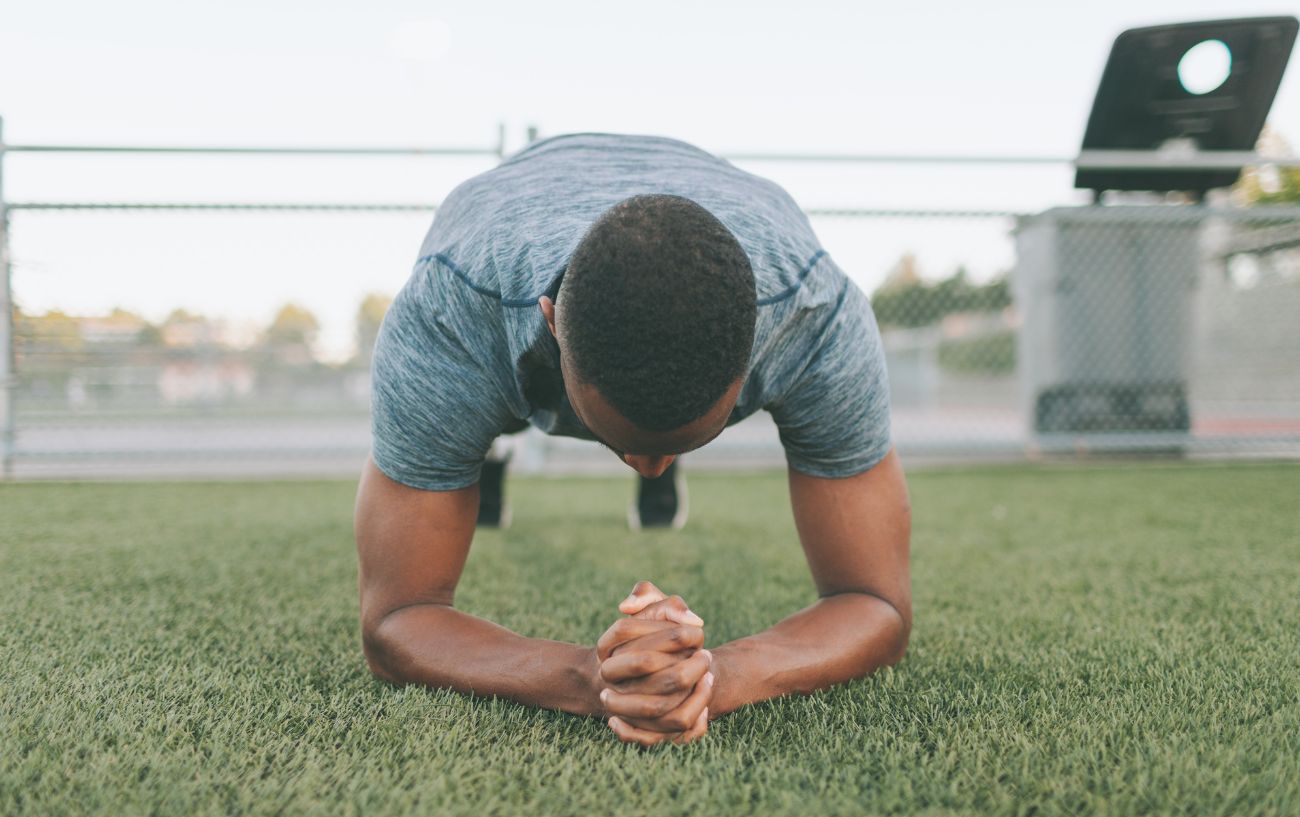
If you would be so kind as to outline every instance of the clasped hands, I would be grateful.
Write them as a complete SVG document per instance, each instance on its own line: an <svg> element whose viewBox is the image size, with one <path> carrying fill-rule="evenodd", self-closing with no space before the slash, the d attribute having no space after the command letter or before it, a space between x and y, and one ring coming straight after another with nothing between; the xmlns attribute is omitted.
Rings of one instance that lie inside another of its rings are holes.
<svg viewBox="0 0 1300 817"><path fill-rule="evenodd" d="M706 734L714 683L711 652L704 648L703 621L677 596L668 597L650 582L639 582L618 608L629 617L617 620L600 638L595 648L600 667L594 680L601 710L608 716L608 724L621 741L649 746L665 741L688 743Z"/></svg>

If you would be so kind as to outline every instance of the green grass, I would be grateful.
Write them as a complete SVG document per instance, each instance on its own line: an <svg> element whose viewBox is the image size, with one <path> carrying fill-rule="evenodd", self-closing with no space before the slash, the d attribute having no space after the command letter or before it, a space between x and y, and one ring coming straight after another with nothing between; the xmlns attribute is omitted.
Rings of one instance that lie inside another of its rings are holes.
<svg viewBox="0 0 1300 817"><path fill-rule="evenodd" d="M616 743L603 723L439 691L388 686L368 676L358 650L350 483L0 485L0 814L547 814L905 813L1282 815L1300 813L1300 467L1280 466L1017 468L926 472L913 475L915 628L908 657L896 668L830 691L753 706L718 721L701 744L643 751ZM590 643L613 618L615 605L639 577L681 593L707 621L711 644L759 629L814 598L794 534L782 475L692 477L693 522L682 532L633 536L622 525L629 480L517 481L515 528L478 536L457 604L529 634Z"/></svg>

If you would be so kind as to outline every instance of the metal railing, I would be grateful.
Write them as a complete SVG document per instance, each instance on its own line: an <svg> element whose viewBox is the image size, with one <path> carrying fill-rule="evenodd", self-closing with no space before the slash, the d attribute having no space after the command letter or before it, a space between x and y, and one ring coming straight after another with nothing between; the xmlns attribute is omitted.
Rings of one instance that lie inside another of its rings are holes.
<svg viewBox="0 0 1300 817"><path fill-rule="evenodd" d="M904 274L875 293L896 392L896 429L913 452L924 453L1007 453L1058 450L1125 448L1148 449L1181 445L1195 429L1177 420L1179 400L1197 399L1186 390L1144 392L1123 384L1099 385L1092 373L1053 396L1059 402L1043 409L1042 394L1026 396L1024 361L1034 343L1078 343L1102 348L1104 338L1083 333L1064 338L1026 337L1023 308L1060 309L1060 303L1013 292L1017 287L911 280ZM3 180L6 154L177 155L209 156L483 158L499 161L507 155L504 127L493 146L340 147L124 146L5 144L0 120L0 463L5 477L13 477L19 449L15 397L20 387L10 264L11 212L95 211L432 213L438 203L386 202L5 201ZM1088 151L1076 156L748 153L723 154L733 162L822 165L1020 166L1104 170L1232 169L1261 164L1300 169L1300 159L1275 159L1244 152ZM1202 211L1217 227L1218 264L1238 255L1267 259L1294 251L1300 213L1282 207L1265 213L1224 215L1208 208ZM1032 227L1030 213L1004 208L809 207L809 217L872 224L910 220L996 221L1023 232ZM1268 408L1252 432L1268 451L1291 451L1300 436L1300 398L1283 388L1271 405L1283 407L1281 419ZM53 394L41 418L46 430L59 434L59 394L74 394L73 380L33 365L25 382ZM123 383L130 380L120 362L95 360L90 352L67 353L27 343L23 360L75 360L81 382L100 370L117 370ZM96 453L48 447L32 455L49 462L95 456L129 462L153 456L148 445L136 440ZM1120 225L1117 232L1096 234L1101 246L1148 242L1153 253L1173 253L1181 237L1160 231L1135 238L1130 226ZM315 451L356 453L363 435L352 425L325 432L303 444ZM174 451L215 460L239 458L241 449L221 435L201 444L176 442ZM727 462L746 462L748 450L761 450L769 462L774 435L761 426L752 440L728 431L738 442L722 453ZM1284 362L1241 388L1272 394L1263 382L1292 374ZM1166 428L1142 412L1145 405L1164 405L1171 400L1173 425ZM561 441L535 441L534 457L564 455L572 447ZM1084 373L1096 369L1090 351L1071 364ZM1185 274L1178 265L1155 265L1161 277ZM96 413L95 422L113 424L115 415L110 408ZM1050 229L1085 230L1067 219ZM1120 254L1109 261L1116 269L1133 262ZM1279 355L1292 349L1290 336L1280 339ZM155 376L156 363L146 363L142 379ZM1239 420L1234 415L1220 421L1220 432ZM351 424L359 409L354 404L345 412ZM1122 279L1114 279L1115 297L1121 297ZM943 395L965 389L955 401ZM1066 267L1080 259L1057 258ZM1048 392L1060 385L1043 381ZM1013 315L1017 299L1023 314Z"/></svg>

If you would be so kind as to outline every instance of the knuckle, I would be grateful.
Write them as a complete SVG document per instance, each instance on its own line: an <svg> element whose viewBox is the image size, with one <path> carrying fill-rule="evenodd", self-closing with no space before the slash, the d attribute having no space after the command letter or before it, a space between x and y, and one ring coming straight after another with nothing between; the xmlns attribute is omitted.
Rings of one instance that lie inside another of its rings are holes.
<svg viewBox="0 0 1300 817"><path fill-rule="evenodd" d="M702 635L702 631L695 627L687 625L682 625L674 628L670 637L673 643L680 646L691 646L695 645Z"/></svg>
<svg viewBox="0 0 1300 817"><path fill-rule="evenodd" d="M666 600L668 604L678 610L684 611L686 608L686 604L680 595L673 595Z"/></svg>

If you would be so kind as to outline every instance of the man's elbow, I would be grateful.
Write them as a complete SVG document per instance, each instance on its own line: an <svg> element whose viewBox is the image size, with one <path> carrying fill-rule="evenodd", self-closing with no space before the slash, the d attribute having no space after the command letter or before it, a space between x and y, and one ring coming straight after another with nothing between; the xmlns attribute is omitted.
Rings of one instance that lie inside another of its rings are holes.
<svg viewBox="0 0 1300 817"><path fill-rule="evenodd" d="M384 625L389 622L386 616L375 621L364 623L362 629L362 652L370 672L377 678L385 682L397 684L403 682L395 661L396 651L392 636L392 628Z"/></svg>
<svg viewBox="0 0 1300 817"><path fill-rule="evenodd" d="M872 596L882 603L878 606L884 614L880 626L876 631L875 636L880 647L881 666L893 666L900 662L905 655L909 643L911 627L911 609L901 609L894 604L878 596Z"/></svg>
<svg viewBox="0 0 1300 817"><path fill-rule="evenodd" d="M389 670L384 660L385 652L377 636L373 631L363 630L362 637L362 651L365 662L372 675L378 679L391 683L395 682L394 677Z"/></svg>
<svg viewBox="0 0 1300 817"><path fill-rule="evenodd" d="M417 602L390 610L381 616L368 616L363 603L362 626L362 651L368 667L377 678L395 684L426 683L431 671L436 673L438 669L429 667L428 654L438 652L429 648L429 640L439 632L441 620L437 613L450 608L445 603Z"/></svg>
<svg viewBox="0 0 1300 817"><path fill-rule="evenodd" d="M911 620L895 609L895 616L888 631L887 649L884 665L893 666L899 663L904 657L909 643L911 626Z"/></svg>

